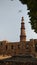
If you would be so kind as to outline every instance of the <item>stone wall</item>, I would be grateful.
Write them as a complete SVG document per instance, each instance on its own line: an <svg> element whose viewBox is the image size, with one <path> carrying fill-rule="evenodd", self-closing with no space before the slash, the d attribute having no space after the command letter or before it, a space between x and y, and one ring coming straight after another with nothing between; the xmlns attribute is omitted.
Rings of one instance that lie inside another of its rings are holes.
<svg viewBox="0 0 37 65"><path fill-rule="evenodd" d="M11 56L21 54L26 54L27 53L37 57L37 51L35 51L35 44L37 44L37 40L35 39L36 40L31 39L30 41L22 42L10 42L4 41L0 41L0 55L4 55L2 56L7 55L13 55Z"/></svg>

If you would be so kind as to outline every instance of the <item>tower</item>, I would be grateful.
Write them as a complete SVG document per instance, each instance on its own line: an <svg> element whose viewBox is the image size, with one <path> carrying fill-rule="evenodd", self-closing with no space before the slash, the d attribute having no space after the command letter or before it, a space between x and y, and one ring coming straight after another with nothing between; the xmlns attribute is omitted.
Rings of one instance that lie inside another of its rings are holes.
<svg viewBox="0 0 37 65"><path fill-rule="evenodd" d="M24 21L24 17L22 17L21 22L21 31L20 38L20 42L25 42L26 40L26 35L25 30Z"/></svg>

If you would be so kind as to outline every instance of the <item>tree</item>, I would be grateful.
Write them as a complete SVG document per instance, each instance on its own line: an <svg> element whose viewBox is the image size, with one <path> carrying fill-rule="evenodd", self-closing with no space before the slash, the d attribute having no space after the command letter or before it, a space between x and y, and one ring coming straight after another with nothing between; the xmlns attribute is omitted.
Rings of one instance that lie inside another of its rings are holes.
<svg viewBox="0 0 37 65"><path fill-rule="evenodd" d="M29 11L30 9L30 12L28 12L30 19L31 28L34 29L34 30L37 34L37 0L18 0L21 1L22 4L27 4L28 8Z"/></svg>

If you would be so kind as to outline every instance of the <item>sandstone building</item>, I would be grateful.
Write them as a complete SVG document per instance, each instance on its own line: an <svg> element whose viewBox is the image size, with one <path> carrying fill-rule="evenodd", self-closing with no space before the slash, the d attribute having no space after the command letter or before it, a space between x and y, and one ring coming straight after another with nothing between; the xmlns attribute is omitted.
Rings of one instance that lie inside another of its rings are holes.
<svg viewBox="0 0 37 65"><path fill-rule="evenodd" d="M28 55L29 58L30 56L34 58L37 58L37 39L30 39L30 41L26 41L26 34L25 29L24 18L22 16L21 25L21 29L20 38L20 42L10 42L4 41L0 41L0 55L4 55L2 56L9 55L7 56L11 55L12 57L16 56L16 57L15 59L14 57L14 59L19 60L18 59L20 58L22 57L23 59L23 57ZM24 59L20 60L23 61L23 60ZM17 63L18 64L20 61ZM21 64L23 65L22 62ZM36 63L33 64L34 65ZM13 65L15 65L14 63ZM26 65L25 63L24 65ZM30 65L29 63L28 65ZM17 58L19 58L17 59L16 59ZM31 61L31 60L30 59L30 61ZM34 61L34 60L33 59L33 61ZM36 59L36 61L37 61L37 60ZM37 65L37 64L36 64L36 65Z"/></svg>
<svg viewBox="0 0 37 65"><path fill-rule="evenodd" d="M6 55L11 55L14 56L12 55L24 54L28 53L36 57L37 57L37 39L30 39L30 41L26 41L26 35L24 22L24 18L22 16L21 25L21 31L20 38L20 42L10 42L4 41L0 41L0 55L3 55L1 54L5 55L8 54Z"/></svg>

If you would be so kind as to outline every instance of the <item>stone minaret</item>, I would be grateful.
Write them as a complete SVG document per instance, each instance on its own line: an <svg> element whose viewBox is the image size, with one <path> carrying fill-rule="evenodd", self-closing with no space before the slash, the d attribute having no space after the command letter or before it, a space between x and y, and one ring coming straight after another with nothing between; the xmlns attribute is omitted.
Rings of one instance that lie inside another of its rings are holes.
<svg viewBox="0 0 37 65"><path fill-rule="evenodd" d="M25 29L24 22L24 18L22 16L21 25L21 31L20 38L20 42L25 42L26 40L26 36Z"/></svg>

